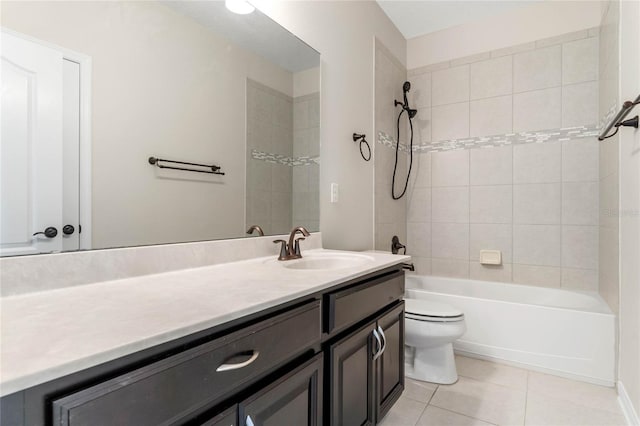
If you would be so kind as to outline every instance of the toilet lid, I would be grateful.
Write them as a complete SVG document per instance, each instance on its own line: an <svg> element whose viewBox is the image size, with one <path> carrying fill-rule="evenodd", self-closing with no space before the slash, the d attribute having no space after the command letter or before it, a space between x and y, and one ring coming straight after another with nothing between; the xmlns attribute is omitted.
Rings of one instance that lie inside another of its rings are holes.
<svg viewBox="0 0 640 426"><path fill-rule="evenodd" d="M413 299L407 298L405 301L405 312L414 316L442 318L455 318L463 316L462 312L446 304L420 299Z"/></svg>

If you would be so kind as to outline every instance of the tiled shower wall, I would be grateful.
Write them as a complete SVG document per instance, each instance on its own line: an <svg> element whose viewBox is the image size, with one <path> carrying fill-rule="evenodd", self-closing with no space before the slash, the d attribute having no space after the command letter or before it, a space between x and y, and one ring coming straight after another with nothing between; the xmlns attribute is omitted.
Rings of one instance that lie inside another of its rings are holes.
<svg viewBox="0 0 640 426"><path fill-rule="evenodd" d="M600 171L599 175L600 207L599 236L600 247L599 270L599 288L601 296L605 299L614 312L618 313L619 297L619 233L619 138L617 135L600 143L599 147ZM616 113L620 106L620 102L618 89L620 72L618 59L619 55L618 35L619 21L619 2L615 1L603 3L604 7L600 35L600 43L599 64L600 68L599 107L600 117L611 119L611 115Z"/></svg>
<svg viewBox="0 0 640 426"><path fill-rule="evenodd" d="M562 129L579 126L594 128L598 121L598 29L592 29L408 71L413 88L409 99L419 110L415 123L421 148L440 141L538 131L546 135L561 134L541 143L528 143L481 149L477 148L419 154L415 162L407 209L407 242L409 254L413 254L418 273L500 281L544 286L589 289L598 289L599 158L598 143L594 137L570 139ZM503 265L485 266L479 263L480 249L493 249L502 251Z"/></svg>
<svg viewBox="0 0 640 426"><path fill-rule="evenodd" d="M389 251L392 237L396 234L402 242L406 242L406 196L398 200L393 200L391 196L391 189L392 175L395 158L395 150L387 146L375 142L377 137L368 135L368 140L373 151L373 156L375 175L375 249ZM403 95L402 86L406 79L406 69L385 46L376 39L375 67L375 136L380 132L395 136L397 119L400 108L394 106L394 100L402 100ZM399 194L403 188L407 170L406 151L400 151L398 160L396 190ZM401 142L408 140L406 114L403 114Z"/></svg>
<svg viewBox="0 0 640 426"><path fill-rule="evenodd" d="M292 226L292 167L286 164L255 159L252 155L252 150L289 157L293 154L293 99L287 95L252 80L247 79L247 161L246 218L247 226L255 224L261 225L267 235L289 232Z"/></svg>
<svg viewBox="0 0 640 426"><path fill-rule="evenodd" d="M319 158L320 140L320 101L319 92L293 98L293 157L297 159L315 159ZM292 208L293 226L300 225L306 226L308 230L319 231L319 163L311 161L305 161L298 165L293 165L293 203Z"/></svg>

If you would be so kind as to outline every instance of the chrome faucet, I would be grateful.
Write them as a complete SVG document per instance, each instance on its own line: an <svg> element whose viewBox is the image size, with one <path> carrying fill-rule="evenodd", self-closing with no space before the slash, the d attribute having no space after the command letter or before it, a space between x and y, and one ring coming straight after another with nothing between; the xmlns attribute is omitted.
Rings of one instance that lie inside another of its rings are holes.
<svg viewBox="0 0 640 426"><path fill-rule="evenodd" d="M262 228L258 225L253 225L249 227L249 229L245 232L250 235L251 234L255 231L257 232L259 236L264 236L264 232Z"/></svg>
<svg viewBox="0 0 640 426"><path fill-rule="evenodd" d="M278 259L279 260L290 260L295 259L302 258L300 246L300 241L305 240L304 236L309 238L310 234L302 225L297 227L293 228L290 234L288 243L284 240L279 239L272 242L276 243L280 243L281 245L280 253ZM295 239L296 233L301 233L304 237Z"/></svg>

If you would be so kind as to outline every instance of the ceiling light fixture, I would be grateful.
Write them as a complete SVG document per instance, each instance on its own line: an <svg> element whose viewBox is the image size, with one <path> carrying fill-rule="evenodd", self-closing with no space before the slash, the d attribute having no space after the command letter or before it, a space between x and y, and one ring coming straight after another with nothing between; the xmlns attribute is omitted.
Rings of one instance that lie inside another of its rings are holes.
<svg viewBox="0 0 640 426"><path fill-rule="evenodd" d="M248 14L252 13L255 9L255 7L245 0L225 0L225 5L228 10L237 14Z"/></svg>

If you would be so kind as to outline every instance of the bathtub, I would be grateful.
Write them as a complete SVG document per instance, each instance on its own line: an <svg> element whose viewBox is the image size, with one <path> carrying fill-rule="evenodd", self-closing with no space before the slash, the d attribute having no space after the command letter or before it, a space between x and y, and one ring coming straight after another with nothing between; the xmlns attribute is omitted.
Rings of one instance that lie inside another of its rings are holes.
<svg viewBox="0 0 640 426"><path fill-rule="evenodd" d="M454 345L454 350L462 355L491 360L538 371L607 386L613 386L615 382L615 370L616 318L602 298L596 292L574 291L461 279L413 275L406 275L406 297L431 300L448 304L462 311L465 316L467 331Z"/></svg>

